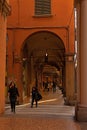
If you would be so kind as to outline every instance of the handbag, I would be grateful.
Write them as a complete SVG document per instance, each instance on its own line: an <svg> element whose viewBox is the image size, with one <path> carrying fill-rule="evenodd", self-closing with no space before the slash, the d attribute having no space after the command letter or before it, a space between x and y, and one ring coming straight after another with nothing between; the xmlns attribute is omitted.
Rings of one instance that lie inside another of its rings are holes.
<svg viewBox="0 0 87 130"><path fill-rule="evenodd" d="M42 96L38 91L37 96L37 101L41 100L42 98Z"/></svg>

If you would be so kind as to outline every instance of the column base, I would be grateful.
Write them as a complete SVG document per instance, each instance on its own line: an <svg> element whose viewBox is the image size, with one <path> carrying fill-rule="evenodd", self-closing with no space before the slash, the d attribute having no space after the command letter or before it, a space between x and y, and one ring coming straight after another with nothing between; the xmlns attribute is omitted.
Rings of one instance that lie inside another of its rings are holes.
<svg viewBox="0 0 87 130"><path fill-rule="evenodd" d="M82 122L87 122L87 105L83 105L79 104L78 106L77 104L76 111L76 120Z"/></svg>

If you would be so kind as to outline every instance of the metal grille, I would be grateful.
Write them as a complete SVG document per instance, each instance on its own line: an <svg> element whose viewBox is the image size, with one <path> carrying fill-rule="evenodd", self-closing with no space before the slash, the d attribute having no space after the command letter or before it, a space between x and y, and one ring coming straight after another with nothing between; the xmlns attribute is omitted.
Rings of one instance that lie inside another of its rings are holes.
<svg viewBox="0 0 87 130"><path fill-rule="evenodd" d="M44 15L49 14L47 15L51 14L51 0L35 0L35 15Z"/></svg>

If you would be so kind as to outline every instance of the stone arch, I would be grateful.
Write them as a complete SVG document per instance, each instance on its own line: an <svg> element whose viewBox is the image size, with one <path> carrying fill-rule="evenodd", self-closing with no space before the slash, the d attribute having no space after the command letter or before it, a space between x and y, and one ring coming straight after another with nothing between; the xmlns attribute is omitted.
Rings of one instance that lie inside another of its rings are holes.
<svg viewBox="0 0 87 130"><path fill-rule="evenodd" d="M23 65L23 73L25 73L24 75L25 77L23 78L27 80L22 82L24 82L25 86L26 90L25 94L26 93L28 89L28 96L29 94L32 86L32 82L35 80L37 83L37 84L39 87L42 86L43 78L45 77L42 75L47 75L45 74L52 75L53 77L53 78L57 76L56 80L58 77L60 74L60 77L62 77L58 83L58 85L65 86L65 82L63 77L65 77L64 74L65 76L65 47L63 42L61 38L56 34L50 31L37 31L39 32L35 32L28 36L24 41L21 48L21 54ZM46 52L48 55L48 60L46 63L45 58ZM57 74L59 71L59 75ZM54 71L55 74L53 74ZM52 78L51 81L53 80ZM64 85L61 84L63 83ZM51 72L52 70L53 72ZM39 81L38 79L39 77Z"/></svg>

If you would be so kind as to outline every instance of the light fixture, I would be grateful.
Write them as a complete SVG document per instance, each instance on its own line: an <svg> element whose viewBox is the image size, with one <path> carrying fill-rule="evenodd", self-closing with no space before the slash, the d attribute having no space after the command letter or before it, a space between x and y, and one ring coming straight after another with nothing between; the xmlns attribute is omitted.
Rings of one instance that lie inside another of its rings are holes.
<svg viewBox="0 0 87 130"><path fill-rule="evenodd" d="M49 62L48 61L48 55L46 51L45 58L45 63Z"/></svg>

